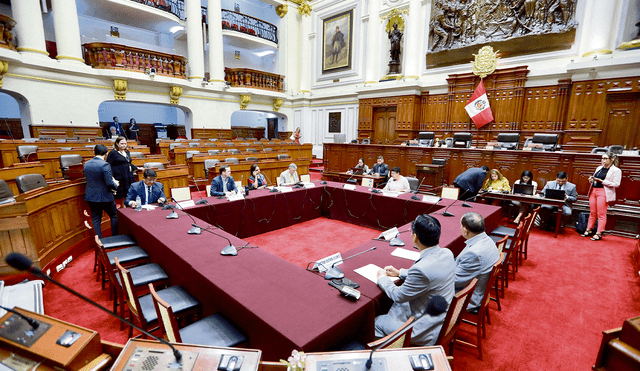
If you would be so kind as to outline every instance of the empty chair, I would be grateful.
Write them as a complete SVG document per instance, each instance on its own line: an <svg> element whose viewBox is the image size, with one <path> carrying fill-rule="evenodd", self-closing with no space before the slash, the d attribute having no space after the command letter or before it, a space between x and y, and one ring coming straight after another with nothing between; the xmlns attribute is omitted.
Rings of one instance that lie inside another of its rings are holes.
<svg viewBox="0 0 640 371"><path fill-rule="evenodd" d="M3 180L0 179L0 205L3 204L15 202L14 195L11 189L7 183Z"/></svg>
<svg viewBox="0 0 640 371"><path fill-rule="evenodd" d="M410 316L408 320L399 328L395 331L386 336L375 341L367 344L368 348L375 348L382 344L387 343L385 342L390 341L387 345L380 349L391 348L408 348L410 345L412 329L415 320L415 316Z"/></svg>
<svg viewBox="0 0 640 371"><path fill-rule="evenodd" d="M497 137L497 141L501 148L505 148L509 150L517 150L519 145L520 135L519 133L499 133Z"/></svg>
<svg viewBox="0 0 640 371"><path fill-rule="evenodd" d="M186 151L186 158L188 159L193 157L193 155L198 154L201 152L196 150L192 150L190 151Z"/></svg>
<svg viewBox="0 0 640 371"><path fill-rule="evenodd" d="M242 141L245 139L242 137L238 137L234 139L238 141Z"/></svg>
<svg viewBox="0 0 640 371"><path fill-rule="evenodd" d="M202 319L181 329L179 329L174 313L175 304L171 304L170 301L163 297L163 289L157 293L153 285L149 285L150 294L159 322L169 341L175 343L182 343L211 346L232 347L246 342L247 338L234 326L220 314L217 313Z"/></svg>
<svg viewBox="0 0 640 371"><path fill-rule="evenodd" d="M144 159L145 157L144 153L140 152L130 152L130 155L132 159L135 158Z"/></svg>
<svg viewBox="0 0 640 371"><path fill-rule="evenodd" d="M205 171L205 178L208 178L208 174L211 168L215 168L215 165L220 162L218 159L206 159L204 163Z"/></svg>
<svg viewBox="0 0 640 371"><path fill-rule="evenodd" d="M447 137L449 138L445 138L445 146L448 148L452 148L453 146L453 138L451 137Z"/></svg>
<svg viewBox="0 0 640 371"><path fill-rule="evenodd" d="M417 178L413 177L405 177L409 183L411 192L412 191L418 191L419 181Z"/></svg>
<svg viewBox="0 0 640 371"><path fill-rule="evenodd" d="M242 152L238 149L234 148L230 149L229 149L226 151L232 154L239 154Z"/></svg>
<svg viewBox="0 0 640 371"><path fill-rule="evenodd" d="M189 145L189 147L198 147L199 143L195 142L190 142Z"/></svg>
<svg viewBox="0 0 640 371"><path fill-rule="evenodd" d="M433 132L419 132L418 136L419 146L433 147L435 140L435 133Z"/></svg>
<svg viewBox="0 0 640 371"><path fill-rule="evenodd" d="M36 138L23 138L23 141L27 143L34 143L38 141L40 139ZM101 136L100 138L96 138L101 140L103 139Z"/></svg>
<svg viewBox="0 0 640 371"><path fill-rule="evenodd" d="M144 168L151 168L164 169L164 164L160 162L148 162L143 165Z"/></svg>
<svg viewBox="0 0 640 371"><path fill-rule="evenodd" d="M39 147L36 145L24 145L22 146L18 146L18 155L21 161L26 162L29 160L30 155L35 154Z"/></svg>
<svg viewBox="0 0 640 371"><path fill-rule="evenodd" d="M210 138L209 141L216 141L219 139L215 138Z"/></svg>
<svg viewBox="0 0 640 371"><path fill-rule="evenodd" d="M71 154L69 155L63 155L59 156L60 167L62 174L63 178L67 178L67 177L66 173L70 166L75 165L81 165L82 163L82 156L78 154Z"/></svg>
<svg viewBox="0 0 640 371"><path fill-rule="evenodd" d="M229 158L225 158L225 162L229 162L234 164L238 164L239 163L239 159L235 157L227 157Z"/></svg>
<svg viewBox="0 0 640 371"><path fill-rule="evenodd" d="M248 157L244 160L249 161L251 161L256 162L260 160L256 157Z"/></svg>
<svg viewBox="0 0 640 371"><path fill-rule="evenodd" d="M177 147L179 147L183 145L180 143L170 143L170 150L172 150L176 148Z"/></svg>
<svg viewBox="0 0 640 371"><path fill-rule="evenodd" d="M472 133L454 133L453 140L453 148L468 148L471 146L472 136L473 138Z"/></svg>
<svg viewBox="0 0 640 371"><path fill-rule="evenodd" d="M460 326L462 319L461 313L463 312L468 305L478 280L475 277L465 288L455 294L449 306L449 308L438 337L434 345L440 345L446 350L448 347L448 355L453 356L454 341L457 331Z"/></svg>
<svg viewBox="0 0 640 371"><path fill-rule="evenodd" d="M609 151L608 147L595 147L597 148L593 148L590 153L594 154L598 154L607 153Z"/></svg>
<svg viewBox="0 0 640 371"><path fill-rule="evenodd" d="M263 151L266 152L273 152L273 149L271 148L264 148Z"/></svg>
<svg viewBox="0 0 640 371"><path fill-rule="evenodd" d="M610 152L611 152L618 155L622 154L625 148L621 145L612 145L608 147Z"/></svg>
<svg viewBox="0 0 640 371"><path fill-rule="evenodd" d="M446 159L438 158L432 158L431 164L446 166Z"/></svg>
<svg viewBox="0 0 640 371"><path fill-rule="evenodd" d="M276 156L278 161L286 159L290 159L290 156L287 154L280 154Z"/></svg>
<svg viewBox="0 0 640 371"><path fill-rule="evenodd" d="M246 152L255 153L259 152L258 151L257 149L253 148L250 148L246 149Z"/></svg>
<svg viewBox="0 0 640 371"><path fill-rule="evenodd" d="M96 245L94 259L94 272L96 271L98 254L97 246L102 246L106 250L110 250L124 247L133 246L137 244L136 240L132 236L126 235L118 235L100 238L95 234L95 243Z"/></svg>
<svg viewBox="0 0 640 371"><path fill-rule="evenodd" d="M46 187L47 184L43 175L39 174L24 174L26 175L21 175L15 178L16 183L20 193L24 193L38 188Z"/></svg>
<svg viewBox="0 0 640 371"><path fill-rule="evenodd" d="M218 149L214 150L208 150L208 155L218 155L220 152L220 150L216 150Z"/></svg>
<svg viewBox="0 0 640 371"><path fill-rule="evenodd" d="M370 139L368 138L366 138L362 140L362 144L368 144L366 145L370 144Z"/></svg>
<svg viewBox="0 0 640 371"><path fill-rule="evenodd" d="M555 151L557 147L559 136L558 134L549 134L535 133L532 138L531 142L535 144L542 144L543 150L546 151Z"/></svg>
<svg viewBox="0 0 640 371"><path fill-rule="evenodd" d="M259 141L255 141L254 140L253 145L261 145L263 144Z"/></svg>
<svg viewBox="0 0 640 371"><path fill-rule="evenodd" d="M358 139L354 139L349 143L354 144L359 144L359 143Z"/></svg>

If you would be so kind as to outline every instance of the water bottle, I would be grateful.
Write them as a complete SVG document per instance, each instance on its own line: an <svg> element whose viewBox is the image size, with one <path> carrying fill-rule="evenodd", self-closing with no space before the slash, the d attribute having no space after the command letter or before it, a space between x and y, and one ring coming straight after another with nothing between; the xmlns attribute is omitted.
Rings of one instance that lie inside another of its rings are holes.
<svg viewBox="0 0 640 371"><path fill-rule="evenodd" d="M136 197L136 201L135 199L136 207L136 211L141 211L142 209L141 199L139 195L137 196Z"/></svg>

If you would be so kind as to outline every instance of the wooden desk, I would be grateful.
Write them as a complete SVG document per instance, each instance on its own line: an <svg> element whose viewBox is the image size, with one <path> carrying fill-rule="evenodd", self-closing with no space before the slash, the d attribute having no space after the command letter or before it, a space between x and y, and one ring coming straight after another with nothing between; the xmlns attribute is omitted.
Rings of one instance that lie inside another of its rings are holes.
<svg viewBox="0 0 640 371"><path fill-rule="evenodd" d="M442 346L429 346L427 347L417 347L389 349L381 349L376 351L373 355L374 359L383 358L386 362L387 366L386 370L413 370L409 358L411 355L430 354L434 364L434 371L450 371L451 369L444 350ZM322 370L318 366L318 362L335 361L354 359L364 359L365 361L369 358L370 350L358 351L328 352L320 353L306 353L305 371L318 371ZM351 369L359 369L355 367Z"/></svg>
<svg viewBox="0 0 640 371"><path fill-rule="evenodd" d="M415 164L416 168L417 176L419 182L421 190L425 190L433 188L439 187L444 184L444 172L445 166L441 165L431 164Z"/></svg>
<svg viewBox="0 0 640 371"><path fill-rule="evenodd" d="M339 182L346 183L348 179L353 179L357 180L357 184L362 185L362 179L366 178L373 179L375 188L379 187L385 181L385 177L370 175L359 175L349 174L345 172L323 171L323 179L326 180Z"/></svg>
<svg viewBox="0 0 640 371"><path fill-rule="evenodd" d="M164 169L160 169L156 170L157 176L156 182L163 184L165 195L170 200L171 194L171 188L177 188L188 187L189 183L188 170L186 166L182 165L172 165ZM143 171L139 171L135 174L137 175L137 180L140 181L143 179Z"/></svg>
<svg viewBox="0 0 640 371"><path fill-rule="evenodd" d="M229 157L235 157L242 161L246 160L247 157L257 157L259 162L261 161L270 160L276 161L279 154L274 152L260 153L244 152L240 154L230 154L224 153L216 155L201 154L197 154L187 160L186 163L189 169L189 174L197 178L205 178L205 168L204 164L206 159L216 159L221 162L225 162L225 159Z"/></svg>
<svg viewBox="0 0 640 371"><path fill-rule="evenodd" d="M175 164L186 164L186 152L196 150L204 154L209 150L221 150L238 149L246 156L251 156L257 153L245 153L247 149L256 149L260 153L288 154L291 159L308 158L312 158L312 144L307 144L297 145L284 142L278 144L266 145L255 145L251 143L232 143L232 145L225 145L224 143L210 142L197 142L199 146L193 147L189 147L186 141L178 143L185 144L170 150L169 144L174 142L165 143L161 143L160 147L162 152ZM223 155L227 157L237 157L237 155L225 153ZM264 152L264 148L271 148L273 152Z"/></svg>
<svg viewBox="0 0 640 371"><path fill-rule="evenodd" d="M269 161L259 162L259 166L262 174L265 175L267 182L274 185L277 183L277 179L283 171L287 170L291 163L295 163L297 167L298 176L302 175L309 174L309 169L310 159L301 159L295 160L287 159L289 160L277 161ZM216 164L215 171L209 171L208 183L210 184L214 177L219 175L220 166L227 165L231 167L233 177L235 181L242 181L243 186L247 185L250 174L250 168L253 162L240 162L239 164L225 163L220 163Z"/></svg>
<svg viewBox="0 0 640 371"><path fill-rule="evenodd" d="M16 184L15 178L21 175L30 174L40 174L46 177L47 171L45 165L41 163L37 162L31 162L27 163L16 163L9 167L4 168L0 169L0 179L4 180L9 186L14 194L14 195L18 195L20 193Z"/></svg>

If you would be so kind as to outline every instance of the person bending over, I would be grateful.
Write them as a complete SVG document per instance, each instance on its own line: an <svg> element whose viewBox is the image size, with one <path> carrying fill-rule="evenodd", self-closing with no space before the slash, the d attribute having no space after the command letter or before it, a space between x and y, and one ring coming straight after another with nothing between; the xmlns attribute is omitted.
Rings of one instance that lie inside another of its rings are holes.
<svg viewBox="0 0 640 371"><path fill-rule="evenodd" d="M480 189L481 189L489 169L486 165L479 168L471 168L465 171L456 177L453 183L455 187L460 189L460 193L458 199L463 200L469 200L475 197Z"/></svg>

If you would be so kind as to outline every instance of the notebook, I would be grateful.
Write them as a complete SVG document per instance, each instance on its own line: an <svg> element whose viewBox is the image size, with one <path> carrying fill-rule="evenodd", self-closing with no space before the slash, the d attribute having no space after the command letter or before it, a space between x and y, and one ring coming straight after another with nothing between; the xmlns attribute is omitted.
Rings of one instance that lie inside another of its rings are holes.
<svg viewBox="0 0 640 371"><path fill-rule="evenodd" d="M513 187L513 194L528 195L533 195L534 186L533 185L525 184L514 184Z"/></svg>

